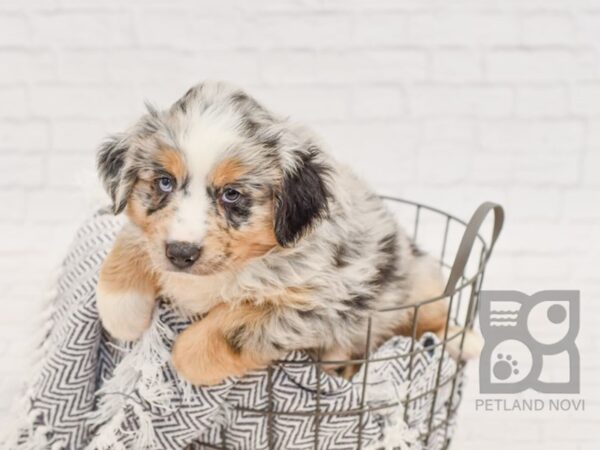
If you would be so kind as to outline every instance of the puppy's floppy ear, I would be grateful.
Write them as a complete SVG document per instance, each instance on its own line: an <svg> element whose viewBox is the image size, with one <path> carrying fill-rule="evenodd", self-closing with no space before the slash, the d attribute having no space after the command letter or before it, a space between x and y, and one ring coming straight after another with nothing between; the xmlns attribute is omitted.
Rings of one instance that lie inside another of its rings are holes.
<svg viewBox="0 0 600 450"><path fill-rule="evenodd" d="M274 230L278 243L282 246L291 246L299 239L319 220L325 216L328 211L328 201L330 194L327 181L331 168L321 159L321 152L316 146L312 146L307 149L296 153L296 163L291 167L284 170L281 188L276 192L274 200Z"/></svg>
<svg viewBox="0 0 600 450"><path fill-rule="evenodd" d="M131 169L127 163L131 145L127 135L123 133L111 136L102 144L98 151L97 158L97 166L100 178L113 203L113 209L114 215L122 212L126 205L136 180L136 173Z"/></svg>

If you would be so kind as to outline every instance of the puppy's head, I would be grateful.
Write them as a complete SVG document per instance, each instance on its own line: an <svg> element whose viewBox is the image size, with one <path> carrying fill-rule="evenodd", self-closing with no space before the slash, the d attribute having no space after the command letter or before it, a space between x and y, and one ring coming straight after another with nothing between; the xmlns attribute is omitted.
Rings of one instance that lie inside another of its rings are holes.
<svg viewBox="0 0 600 450"><path fill-rule="evenodd" d="M242 91L222 83L203 83L191 89L167 111L157 111L152 108L128 131L110 137L98 151L98 167L101 179L112 199L115 214L125 211L144 234L148 253L159 270L174 270L203 275L236 268L253 258L262 256L273 249L292 246L315 226L327 212L330 198L329 179L330 168L324 155L308 135L273 115Z"/></svg>

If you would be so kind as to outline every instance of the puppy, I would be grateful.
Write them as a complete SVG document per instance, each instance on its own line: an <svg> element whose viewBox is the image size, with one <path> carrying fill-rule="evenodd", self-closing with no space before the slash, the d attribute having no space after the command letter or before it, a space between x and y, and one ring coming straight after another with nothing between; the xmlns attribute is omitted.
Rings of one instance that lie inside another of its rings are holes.
<svg viewBox="0 0 600 450"><path fill-rule="evenodd" d="M97 289L97 302L101 321L110 334L122 340L136 340L150 324L155 298L161 294L189 313L206 315L178 335L172 351L173 364L180 375L194 384L211 385L269 364L292 350L305 349L336 360L365 354L368 317L372 317L372 348L398 332L410 333L413 318L410 310L385 312L380 310L412 304L441 294L443 285L437 262L420 251L396 222L381 200L346 168L333 160L310 132L270 112L242 90L223 83L206 82L193 87L167 111L151 109L130 130L110 137L98 151L98 166L101 179L113 201L115 214L125 211L129 219L102 266ZM445 299L422 306L417 316L417 335L430 330L443 337L448 309ZM465 357L477 352L468 335Z"/></svg>

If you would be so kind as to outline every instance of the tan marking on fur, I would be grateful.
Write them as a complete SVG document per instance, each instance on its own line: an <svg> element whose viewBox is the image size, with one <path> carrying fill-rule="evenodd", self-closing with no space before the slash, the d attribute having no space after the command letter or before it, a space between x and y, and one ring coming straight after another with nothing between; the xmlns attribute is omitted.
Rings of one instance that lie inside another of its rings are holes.
<svg viewBox="0 0 600 450"><path fill-rule="evenodd" d="M223 217L212 217L211 220L220 222L219 226L212 227L203 240L204 255L222 255L224 251L229 253L227 263L223 260L213 262L216 268L223 264L229 264L233 267L240 267L250 259L262 256L278 245L273 228L272 203L268 201L263 207L254 209L249 223L244 225L238 230L229 228Z"/></svg>
<svg viewBox="0 0 600 450"><path fill-rule="evenodd" d="M229 273L222 272L207 276L199 276L176 272L169 271L161 272L161 292L170 297L180 308L192 314L205 314L212 308L223 301L220 295L223 285L231 282Z"/></svg>
<svg viewBox="0 0 600 450"><path fill-rule="evenodd" d="M263 302L278 307L285 307L295 309L301 311L307 311L314 308L315 302L312 296L310 289L302 287L288 287L278 294L272 294Z"/></svg>
<svg viewBox="0 0 600 450"><path fill-rule="evenodd" d="M448 303L446 299L440 299L440 300L430 303L424 305L419 308L416 320L416 330L417 338L421 337L423 333L430 331L436 333L444 330L446 322L448 310Z"/></svg>
<svg viewBox="0 0 600 450"><path fill-rule="evenodd" d="M243 263L250 259L263 255L278 245L274 231L271 223L259 223L246 230L239 232L234 230L231 234L232 250L232 259L237 263Z"/></svg>
<svg viewBox="0 0 600 450"><path fill-rule="evenodd" d="M180 184L185 178L187 174L187 168L182 153L170 148L163 148L158 153L156 157L157 162L163 166L165 170L175 177Z"/></svg>
<svg viewBox="0 0 600 450"><path fill-rule="evenodd" d="M119 235L103 264L100 273L100 278L107 289L122 291L142 291L146 292L150 291L155 292L158 285L158 276L152 269L152 264L144 248L142 240L130 230L123 230Z"/></svg>
<svg viewBox="0 0 600 450"><path fill-rule="evenodd" d="M143 170L138 173L138 178L133 188L132 194L129 200L125 211L131 221L140 227L146 235L153 236L158 233L165 232L166 222L171 216L174 206L170 204L149 216L147 214L147 206L144 202L144 196L147 195L155 196L154 185L156 174L153 170ZM171 148L162 148L156 155L155 160L180 183L184 180L187 174L187 170L185 161L181 153Z"/></svg>
<svg viewBox="0 0 600 450"><path fill-rule="evenodd" d="M158 243L162 243L168 222L171 217L175 204L169 203L163 208L155 212L149 216L147 214L147 207L143 201L143 196L147 193L152 193L152 181L139 178L136 183L131 197L126 207L125 212L132 222L142 229L147 238L151 241L155 237L159 234Z"/></svg>
<svg viewBox="0 0 600 450"><path fill-rule="evenodd" d="M220 187L230 184L238 180L247 171L242 162L235 158L228 158L216 165L209 175L209 184Z"/></svg>
<svg viewBox="0 0 600 450"><path fill-rule="evenodd" d="M437 264L431 258L422 258L413 261L412 269L413 273L413 286L409 296L408 303L414 305L418 305L423 302L439 297L443 292L444 287L442 275ZM416 315L416 334L417 340L425 331L432 331L436 332L445 327L448 310L448 300L442 297L441 299L419 306ZM414 309L406 309L407 313L402 324L399 325L397 329L399 334L411 336L413 323Z"/></svg>
<svg viewBox="0 0 600 450"><path fill-rule="evenodd" d="M251 224L239 230L230 230L231 239L232 259L237 263L243 263L249 259L263 255L278 245L274 230L273 206L271 201L264 204L259 210L255 209L251 218Z"/></svg>
<svg viewBox="0 0 600 450"><path fill-rule="evenodd" d="M454 325L450 319L448 328L446 332L446 324L449 312L449 298L443 298L429 303L423 304L419 309L416 320L416 335L418 340L426 332L434 332L441 341L447 340L445 349L453 358L470 359L479 355L482 347L481 338L473 331ZM433 271L422 270L415 278L415 289L412 293L411 303L416 303L435 298L443 294L444 287L441 275L437 270ZM413 331L409 328L408 335ZM409 317L412 323L412 313ZM465 334L463 343L463 333Z"/></svg>
<svg viewBox="0 0 600 450"><path fill-rule="evenodd" d="M106 258L101 268L97 288L97 306L100 318L104 326L114 337L124 340L136 340L150 324L155 299L158 288L158 278L152 267L150 260L136 232L129 227L125 227L119 234L112 249Z"/></svg>
<svg viewBox="0 0 600 450"><path fill-rule="evenodd" d="M248 327L260 327L267 314L267 309L248 305L240 305L233 309L223 304L214 308L201 320L191 325L178 336L173 347L172 358L174 366L179 374L188 381L196 385L214 385L219 383L229 376L240 376L251 370L266 367L277 355L260 355L253 349L244 349L238 353L231 348L225 337L228 332L241 325Z"/></svg>
<svg viewBox="0 0 600 450"><path fill-rule="evenodd" d="M127 215L132 221L146 232L151 222L151 221L146 214L146 209L143 205L138 193L149 190L149 182L142 180L137 180L134 186L132 194L127 204L125 211Z"/></svg>

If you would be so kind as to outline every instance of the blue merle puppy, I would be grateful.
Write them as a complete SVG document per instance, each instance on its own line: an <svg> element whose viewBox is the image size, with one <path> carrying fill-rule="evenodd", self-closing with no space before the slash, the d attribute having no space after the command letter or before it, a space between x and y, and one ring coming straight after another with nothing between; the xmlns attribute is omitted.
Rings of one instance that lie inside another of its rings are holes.
<svg viewBox="0 0 600 450"><path fill-rule="evenodd" d="M373 317L371 346L376 346L394 334L410 332L413 317L407 310L386 312L379 310L412 304L441 294L443 285L438 263L417 248L381 201L360 179L330 156L312 133L268 111L244 91L223 82L204 82L192 88L166 111L151 109L132 128L109 138L98 152L99 174L113 202L115 214L124 211L129 218L103 265L97 289L98 310L104 326L116 339L136 340L150 324L156 297L163 294L188 313L205 315L178 335L172 351L173 364L181 376L195 384L210 385L264 366L293 350L306 349L334 361L362 355L365 350L367 319ZM448 311L447 302L442 300L423 306L418 314L417 332L431 331L443 335ZM469 333L464 356L477 354L478 340Z"/></svg>

